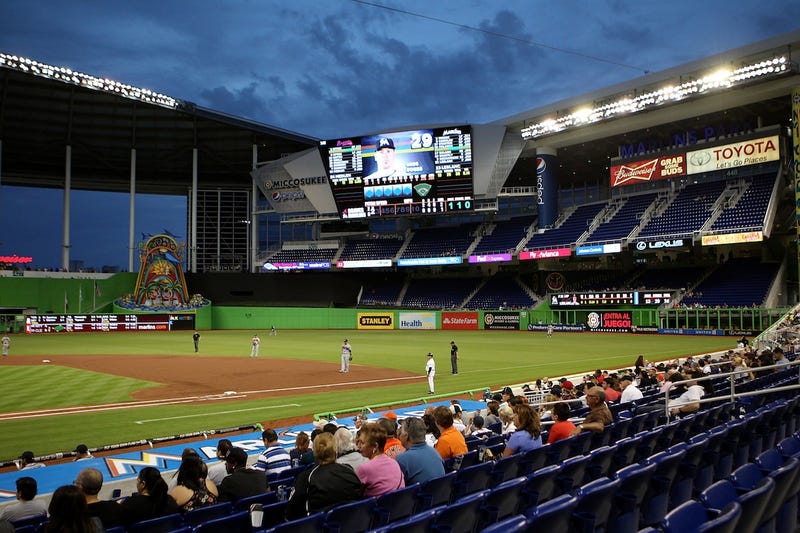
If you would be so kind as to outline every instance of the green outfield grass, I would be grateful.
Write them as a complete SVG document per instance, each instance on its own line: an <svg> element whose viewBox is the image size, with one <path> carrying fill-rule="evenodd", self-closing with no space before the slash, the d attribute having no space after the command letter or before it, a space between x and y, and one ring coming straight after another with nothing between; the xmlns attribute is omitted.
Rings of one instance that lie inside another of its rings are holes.
<svg viewBox="0 0 800 533"><path fill-rule="evenodd" d="M0 422L0 460L14 458L25 448L41 455L70 450L80 441L91 447L216 428L229 427L299 416L362 406L424 397L428 387L423 377L427 351L435 353L437 362L437 392L442 394L529 382L541 377L583 373L598 368L630 367L639 354L650 360L662 360L733 347L734 339L720 337L664 336L609 334L556 334L550 339L543 333L488 331L400 331L283 330L276 336L269 336L267 331L258 331L262 341L261 357L326 361L338 364L341 341L347 336L353 346L354 363L399 369L419 374L421 379L394 385L350 391L286 393L283 397L266 400L227 401L216 404L145 407L86 414L73 414ZM0 379L6 391L0 398L0 413L79 405L103 404L131 400L131 392L157 384L53 365L19 366L14 362L73 354L98 354L107 356L153 354L184 355L195 359L190 332L163 333L90 333L26 336L13 336L12 355L0 364ZM253 331L202 331L201 356L247 357ZM460 348L459 376L449 375L449 340L454 339ZM266 374L263 388L281 388L280 377ZM209 393L223 392L215 389L213 376L209 376Z"/></svg>

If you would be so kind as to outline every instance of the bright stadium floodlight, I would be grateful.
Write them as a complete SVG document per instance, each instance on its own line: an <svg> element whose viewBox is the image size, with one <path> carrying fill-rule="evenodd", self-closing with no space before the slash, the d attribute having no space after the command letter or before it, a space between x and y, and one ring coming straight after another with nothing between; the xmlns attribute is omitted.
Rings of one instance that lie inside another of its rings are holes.
<svg viewBox="0 0 800 533"><path fill-rule="evenodd" d="M794 65L783 55L743 66L734 70L721 68L698 79L691 79L677 85L671 85L655 90L649 90L635 97L629 94L619 95L617 100L593 106L584 106L574 111L563 110L558 112L557 118L549 117L520 129L523 139L528 140L560 132L573 127L595 123L625 114L649 110L655 107L718 91L725 90L747 83L758 78L783 75L794 69Z"/></svg>
<svg viewBox="0 0 800 533"><path fill-rule="evenodd" d="M4 53L0 53L0 67L3 67L87 88L116 94L129 98L173 109L180 107L182 102L167 95L121 83L107 78L100 78L74 71L68 68L53 66L38 62L30 59Z"/></svg>

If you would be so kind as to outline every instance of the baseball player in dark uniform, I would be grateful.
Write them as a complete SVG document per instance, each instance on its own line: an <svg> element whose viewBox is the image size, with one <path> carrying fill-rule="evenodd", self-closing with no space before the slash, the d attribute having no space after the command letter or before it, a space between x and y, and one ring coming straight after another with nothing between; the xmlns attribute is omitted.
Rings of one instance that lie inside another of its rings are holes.
<svg viewBox="0 0 800 533"><path fill-rule="evenodd" d="M199 332L195 331L192 337L194 346L194 350L196 354L199 350L199 341L201 336L200 336Z"/></svg>
<svg viewBox="0 0 800 533"><path fill-rule="evenodd" d="M450 340L450 352L451 366L452 374L457 375L458 373L458 347L455 343L455 341Z"/></svg>

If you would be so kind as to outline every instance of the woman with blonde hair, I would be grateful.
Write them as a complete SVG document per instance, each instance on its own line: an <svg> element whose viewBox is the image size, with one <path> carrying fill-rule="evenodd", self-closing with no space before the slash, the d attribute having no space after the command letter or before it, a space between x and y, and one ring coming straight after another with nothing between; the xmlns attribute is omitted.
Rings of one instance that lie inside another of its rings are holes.
<svg viewBox="0 0 800 533"><path fill-rule="evenodd" d="M501 421L502 425L501 434L506 435L513 433L517 429L514 423L514 412L512 408L508 406L504 406L499 409L499 417Z"/></svg>
<svg viewBox="0 0 800 533"><path fill-rule="evenodd" d="M337 463L337 449L334 436L327 432L322 432L314 439L313 449L316 465L302 472L297 476L292 493L287 503L285 515L288 520L294 520L317 512L324 511L340 504L361 499L362 495L362 489L358 478L351 467Z"/></svg>

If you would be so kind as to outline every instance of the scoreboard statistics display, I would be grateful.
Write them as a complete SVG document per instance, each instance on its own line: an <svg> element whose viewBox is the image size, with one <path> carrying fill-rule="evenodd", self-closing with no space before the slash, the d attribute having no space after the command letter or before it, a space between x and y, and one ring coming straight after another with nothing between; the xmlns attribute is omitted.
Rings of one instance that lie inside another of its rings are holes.
<svg viewBox="0 0 800 533"><path fill-rule="evenodd" d="M193 330L195 326L195 314L85 314L63 315L25 315L25 334L76 332L105 332Z"/></svg>
<svg viewBox="0 0 800 533"><path fill-rule="evenodd" d="M672 297L671 291L655 291L651 292L629 291L608 291L606 292L564 293L553 293L549 296L551 308L602 306L656 306L668 303Z"/></svg>
<svg viewBox="0 0 800 533"><path fill-rule="evenodd" d="M451 127L384 133L369 136L320 141L320 150L340 217L346 219L407 216L412 215L435 215L453 212L473 211L474 207L472 146L470 126Z"/></svg>

